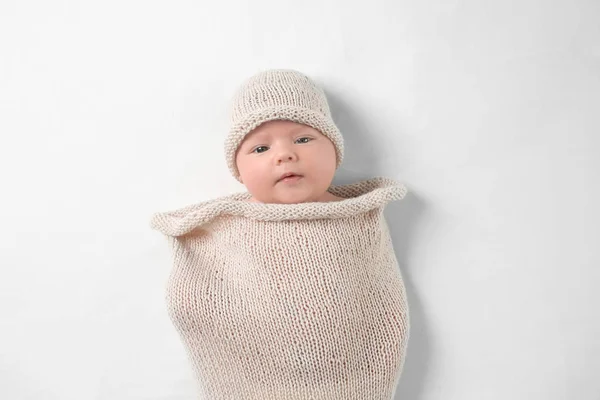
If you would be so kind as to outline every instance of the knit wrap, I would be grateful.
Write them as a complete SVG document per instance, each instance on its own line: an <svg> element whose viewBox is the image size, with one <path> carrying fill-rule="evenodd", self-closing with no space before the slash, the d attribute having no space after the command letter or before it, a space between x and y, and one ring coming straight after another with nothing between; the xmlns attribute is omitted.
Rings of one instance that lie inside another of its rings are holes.
<svg viewBox="0 0 600 400"><path fill-rule="evenodd" d="M226 161L231 174L239 181L240 175L235 162L236 151L246 135L263 123L274 120L287 120L307 125L317 130L333 142L336 152L336 168L343 162L344 149L343 138L332 118L328 102L324 91L310 77L295 70L278 69L264 71L254 75L246 80L237 90L230 106L230 128L224 143L224 149Z"/></svg>
<svg viewBox="0 0 600 400"><path fill-rule="evenodd" d="M339 201L289 204L269 204L249 202L251 195L247 192L233 194L153 216L150 226L168 236L173 253L173 263L166 287L166 298L169 316L185 347L197 381L200 398L214 400L354 400L392 400L402 371L409 337L409 313L405 288L383 211L386 203L403 198L407 191L404 185L388 178L373 178L351 184L329 187L330 192L345 199Z"/></svg>

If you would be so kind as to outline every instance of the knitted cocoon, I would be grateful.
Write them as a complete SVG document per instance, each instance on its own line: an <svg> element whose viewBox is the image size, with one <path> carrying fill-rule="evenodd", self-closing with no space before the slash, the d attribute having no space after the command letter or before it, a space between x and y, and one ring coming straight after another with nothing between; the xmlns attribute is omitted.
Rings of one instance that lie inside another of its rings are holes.
<svg viewBox="0 0 600 400"><path fill-rule="evenodd" d="M386 203L403 198L407 191L404 185L387 178L374 178L347 185L331 186L329 191L345 200L324 203L268 204L247 202L251 195L246 192L233 194L153 216L151 226L169 237L174 261L165 289L169 316L183 342L196 378L201 399L213 400L254 399L258 400L331 399L392 400L403 367L409 335L409 314L404 284L383 212Z"/></svg>

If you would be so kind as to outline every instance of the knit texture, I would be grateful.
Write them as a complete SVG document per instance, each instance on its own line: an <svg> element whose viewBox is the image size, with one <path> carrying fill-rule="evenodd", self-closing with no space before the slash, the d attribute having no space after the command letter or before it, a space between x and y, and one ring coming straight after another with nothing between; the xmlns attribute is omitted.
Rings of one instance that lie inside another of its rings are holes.
<svg viewBox="0 0 600 400"><path fill-rule="evenodd" d="M153 216L150 226L168 236L173 252L173 266L165 289L169 315L183 342L197 380L200 399L215 400L353 400L392 400L403 367L409 336L409 313L403 280L394 251L383 211L388 202L402 199L407 191L404 185L388 178L374 178L351 184L330 187L329 191L344 200L323 203L271 204L247 202L251 195L247 192L233 194Z"/></svg>
<svg viewBox="0 0 600 400"><path fill-rule="evenodd" d="M249 78L239 87L235 94L230 107L230 129L224 144L225 156L228 167L232 175L239 181L240 175L235 162L235 153L245 136L261 124L273 120L287 120L308 125L317 130L332 141L336 150L336 168L342 163L344 152L343 138L338 128L332 119L330 110L325 93L315 82L306 75L294 70L277 69L260 72Z"/></svg>

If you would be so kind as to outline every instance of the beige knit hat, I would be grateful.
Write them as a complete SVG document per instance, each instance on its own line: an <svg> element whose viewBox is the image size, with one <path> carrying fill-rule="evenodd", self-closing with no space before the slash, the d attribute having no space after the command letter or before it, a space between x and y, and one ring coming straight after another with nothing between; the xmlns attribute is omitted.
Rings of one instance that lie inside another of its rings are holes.
<svg viewBox="0 0 600 400"><path fill-rule="evenodd" d="M336 169L343 161L343 137L332 119L328 103L324 91L313 81L307 76L297 71L288 69L276 69L261 72L247 79L239 88L234 96L230 110L230 129L225 142L225 154L228 167L233 176L239 181L239 173L235 161L236 150L243 140L245 136L262 123L273 120L287 120L304 124L313 127L331 140L336 149L337 161Z"/></svg>

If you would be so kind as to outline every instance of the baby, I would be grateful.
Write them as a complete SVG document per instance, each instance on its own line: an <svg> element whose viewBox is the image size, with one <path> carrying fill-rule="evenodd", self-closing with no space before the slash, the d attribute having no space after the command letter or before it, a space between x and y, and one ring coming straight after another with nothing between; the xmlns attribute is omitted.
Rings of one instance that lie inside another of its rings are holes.
<svg viewBox="0 0 600 400"><path fill-rule="evenodd" d="M297 203L338 201L344 199L328 191L336 170L343 158L343 139L337 127L333 121L325 94L308 76L293 70L268 70L252 76L240 87L234 97L231 112L231 129L226 142L226 155L229 167L234 177L244 185L252 196L247 201L265 203Z"/></svg>
<svg viewBox="0 0 600 400"><path fill-rule="evenodd" d="M244 83L235 95L231 112L231 127L225 141L225 155L231 174L248 189L152 216L151 226L169 237L173 254L171 272L166 288L168 312L186 347L203 398L261 400L391 399L403 367L409 335L409 315L406 292L383 211L388 202L402 199L408 190L394 179L376 177L344 185L331 185L333 176L343 157L343 139L332 119L324 93L306 75L290 70L271 70L257 74Z"/></svg>

